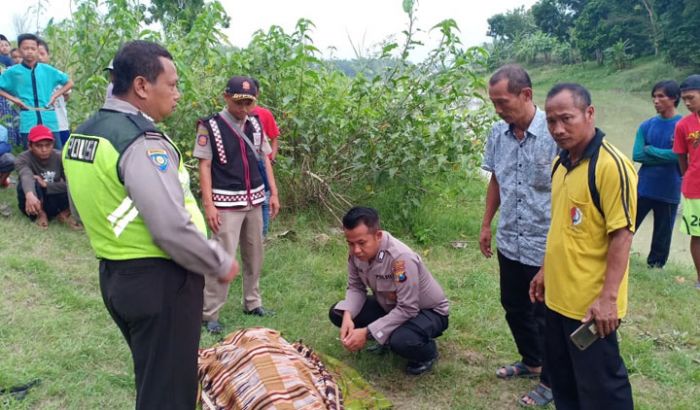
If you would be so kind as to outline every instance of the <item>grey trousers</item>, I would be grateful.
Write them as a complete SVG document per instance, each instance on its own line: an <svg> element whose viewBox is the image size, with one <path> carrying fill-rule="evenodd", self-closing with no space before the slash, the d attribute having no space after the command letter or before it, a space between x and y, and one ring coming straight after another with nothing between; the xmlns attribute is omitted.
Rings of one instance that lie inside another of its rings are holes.
<svg viewBox="0 0 700 410"><path fill-rule="evenodd" d="M262 232L263 220L261 207L257 206L234 211L220 211L221 226L218 233L214 237L231 255L235 255L240 243L240 249L242 264L243 296L244 309L248 311L262 306L262 302L259 287L259 280L262 267L264 250ZM215 277L207 275L205 279L203 321L219 320L219 312L224 305L228 296L229 284L220 284Z"/></svg>

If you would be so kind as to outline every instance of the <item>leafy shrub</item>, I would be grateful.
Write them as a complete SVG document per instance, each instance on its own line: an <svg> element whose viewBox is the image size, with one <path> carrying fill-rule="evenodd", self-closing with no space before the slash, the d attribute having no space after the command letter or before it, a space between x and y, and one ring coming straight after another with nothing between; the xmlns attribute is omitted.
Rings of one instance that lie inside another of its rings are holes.
<svg viewBox="0 0 700 410"><path fill-rule="evenodd" d="M418 43L414 40L415 6L413 1L404 0L404 9L409 19L409 29L404 32L404 43L387 43L375 58L385 62L377 74L348 77L333 64L322 60L312 40L313 23L305 19L299 20L293 33L287 33L277 26L256 33L247 48L236 49L228 45L220 29L228 20L223 8L218 2L206 3L197 15L189 32L178 30L165 34L142 28L146 9L135 0L81 0L72 19L48 26L45 35L50 44L68 45L54 56L54 64L70 72L76 83L76 91L69 105L70 117L76 125L85 119L101 105L108 80L102 71L123 41L140 38L162 42L173 55L178 71L182 96L175 114L162 123L162 128L177 142L190 166L197 162L191 155L196 119L219 110L222 103L221 94L228 78L233 75L250 75L258 78L262 86L261 102L273 111L282 130L280 158L275 169L285 206L296 208L312 206L322 207L337 216L353 203L381 198L381 188L389 183L399 186L407 200L401 213L406 217L419 206L432 180L453 173L465 173L479 157L490 114L479 91L485 88L480 71L484 69L488 55L484 49L477 47L462 49L454 20L446 20L433 27L442 34L442 40L425 61L414 65L407 60L409 52Z"/></svg>
<svg viewBox="0 0 700 410"><path fill-rule="evenodd" d="M625 69L633 57L627 53L629 46L629 40L619 40L610 47L605 50L606 57L611 63L615 69L620 70Z"/></svg>

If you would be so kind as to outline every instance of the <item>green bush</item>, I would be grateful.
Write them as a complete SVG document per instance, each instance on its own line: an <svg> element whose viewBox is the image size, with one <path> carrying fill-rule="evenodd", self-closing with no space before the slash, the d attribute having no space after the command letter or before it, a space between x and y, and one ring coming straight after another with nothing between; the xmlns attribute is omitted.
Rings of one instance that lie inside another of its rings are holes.
<svg viewBox="0 0 700 410"><path fill-rule="evenodd" d="M273 111L282 130L281 153L276 170L285 206L297 209L316 206L338 216L353 203L381 198L380 187L390 183L397 186L410 201L402 214L407 218L419 208L429 181L451 173L465 173L479 156L490 115L478 91L484 89L482 74L489 54L480 47L464 49L456 33L458 29L453 20L446 20L433 27L442 34L442 40L425 61L415 65L407 60L410 50L418 44L414 39L415 5L412 0L403 2L409 24L403 43L388 43L375 58L380 61L378 73L347 76L331 62L323 61L312 39L313 23L305 19L299 20L293 33L288 33L276 26L256 33L247 48L236 49L227 44L221 30L228 18L219 2L206 3L195 18L190 31L176 30L165 34L143 28L141 23L147 19L145 7L135 0L81 0L72 18L49 26L44 33L49 43L70 45L55 55L54 64L70 72L77 89L69 105L70 117L77 125L98 108L103 100L107 79L103 70L122 42L139 38L155 40L164 44L174 57L180 78L181 97L176 113L161 125L180 147L188 164L195 165L191 150L197 118L216 112L223 103L221 94L228 78L233 75L257 76L262 85L262 103Z"/></svg>

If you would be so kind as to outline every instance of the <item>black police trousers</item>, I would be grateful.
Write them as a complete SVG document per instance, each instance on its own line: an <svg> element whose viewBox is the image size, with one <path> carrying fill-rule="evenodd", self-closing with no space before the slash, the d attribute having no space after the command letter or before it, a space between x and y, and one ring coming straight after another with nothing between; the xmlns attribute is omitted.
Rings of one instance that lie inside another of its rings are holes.
<svg viewBox="0 0 700 410"><path fill-rule="evenodd" d="M584 351L579 350L570 339L570 334L581 325L580 321L565 317L547 308L546 313L546 348L545 352L556 409L561 410L630 410L634 409L632 393L627 371L620 355L616 332L596 341Z"/></svg>
<svg viewBox="0 0 700 410"><path fill-rule="evenodd" d="M122 333L132 353L137 393L135 409L195 409L198 384L197 373L197 363L203 303L204 278L186 270L173 261L159 258L147 258L120 261L100 260L100 287L105 306Z"/></svg>
<svg viewBox="0 0 700 410"><path fill-rule="evenodd" d="M448 327L448 316L440 315L432 310L424 309L419 312L417 316L409 320L394 330L390 336L387 343L392 351L411 362L426 362L438 356L437 348L434 338L439 337ZM374 296L369 295L361 310L353 320L356 328L363 328L387 314L383 309ZM339 328L342 324L343 316L342 311L337 311L334 304L329 311L329 317L332 323Z"/></svg>

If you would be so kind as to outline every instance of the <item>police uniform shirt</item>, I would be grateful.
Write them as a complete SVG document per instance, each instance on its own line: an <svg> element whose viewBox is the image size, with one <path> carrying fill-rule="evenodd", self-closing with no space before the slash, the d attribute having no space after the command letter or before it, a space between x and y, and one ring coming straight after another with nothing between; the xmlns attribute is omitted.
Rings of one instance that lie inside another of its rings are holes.
<svg viewBox="0 0 700 410"><path fill-rule="evenodd" d="M348 286L345 299L336 305L337 310L350 312L353 318L358 315L366 300L368 287L372 291L378 302L387 314L369 325L368 330L379 343L385 344L393 331L407 321L418 315L420 310L430 309L439 314L447 316L449 312L449 304L441 287L423 263L420 257L407 246L383 230L379 252L371 262L364 262L350 254L348 261Z"/></svg>
<svg viewBox="0 0 700 410"><path fill-rule="evenodd" d="M167 140L154 134L143 134L135 139L133 143L125 150L119 162L119 172L122 177L125 189L144 221L153 238L154 243L169 255L177 264L194 273L224 277L230 270L234 259L220 246L213 241L208 241L191 221L191 216L184 206L184 193L178 174L179 156L176 150ZM138 109L126 101L111 97L104 105L103 109L133 114L138 114ZM165 152L165 166L162 162L156 163L147 152L161 151Z"/></svg>

